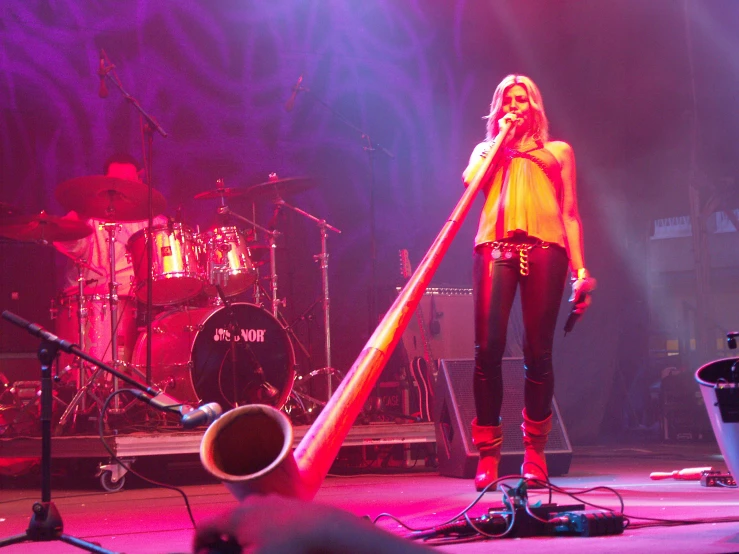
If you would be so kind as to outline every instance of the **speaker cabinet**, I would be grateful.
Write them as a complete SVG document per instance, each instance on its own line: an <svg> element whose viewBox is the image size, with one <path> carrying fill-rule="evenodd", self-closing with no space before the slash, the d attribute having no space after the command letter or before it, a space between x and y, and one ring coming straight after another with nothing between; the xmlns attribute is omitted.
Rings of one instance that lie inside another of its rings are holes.
<svg viewBox="0 0 739 554"><path fill-rule="evenodd" d="M410 359L417 357L425 357L427 348L432 359L460 359L474 356L474 333L473 298L471 289L429 288L424 294L402 337L403 345Z"/></svg>
<svg viewBox="0 0 739 554"><path fill-rule="evenodd" d="M474 357L474 338L473 293L472 289L458 288L428 288L421 299L414 315L411 319L402 337L402 343L409 360L419 357L426 357L427 350L433 360L449 359L454 360ZM523 323L519 295L516 295L509 319L505 357L522 356Z"/></svg>
<svg viewBox="0 0 739 554"><path fill-rule="evenodd" d="M471 421L476 417L472 387L474 367L474 359L444 359L440 361L436 387L434 418L439 472L445 476L464 478L474 478L479 454L472 441L471 432ZM501 415L503 427L502 455L499 467L499 475L520 475L524 447L521 428L523 407L524 367L522 358L504 358L503 363L504 398ZM555 399L553 403L553 425L545 451L550 476L560 476L568 473L572 456L572 449Z"/></svg>

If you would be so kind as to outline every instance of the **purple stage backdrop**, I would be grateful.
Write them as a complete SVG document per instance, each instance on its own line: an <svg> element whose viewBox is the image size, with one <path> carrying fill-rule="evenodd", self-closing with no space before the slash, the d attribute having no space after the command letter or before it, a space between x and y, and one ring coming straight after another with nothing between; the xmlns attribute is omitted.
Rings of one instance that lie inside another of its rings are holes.
<svg viewBox="0 0 739 554"><path fill-rule="evenodd" d="M229 187L244 187L264 182L273 171L281 177L310 176L316 186L284 199L343 231L328 234L334 366L346 371L377 323L370 316L370 285L376 281L379 312L388 305L398 281L397 249L408 248L414 265L423 256L462 193L460 176L472 147L483 137L485 116L495 84L509 72L529 73L542 89L554 136L572 142L578 157L580 194L588 265L601 282L592 310L576 332L558 345L557 396L574 442L595 438L625 346L646 355L643 244L652 218L686 213L690 118L693 102L688 51L701 63L694 68L703 132L699 157L710 176L736 174L736 98L739 75L734 36L739 10L733 2L624 1L620 2L440 0L219 0L35 1L5 0L0 8L0 200L31 212L65 213L53 195L58 184L70 178L101 173L103 160L115 150L142 156L138 114L110 82L108 98L98 97L99 52L104 48L125 87L170 135L154 137L153 184L166 198L168 216L181 209L187 224L204 228L211 224L218 204L213 200L192 200L222 178ZM279 217L279 272L286 317L313 356L313 367L323 365L320 305L311 307L320 295L319 232L314 223L286 209ZM11 270L33 284L36 309L57 294L62 260L45 247L3 245L14 259ZM479 208L477 204L435 278L436 285L471 286L471 243ZM232 209L264 225L273 214L271 203L233 200ZM302 88L289 112L285 106L300 75ZM4 270L3 302L7 302L13 278ZM372 264L373 226L377 260ZM686 39L686 17L693 37Z"/></svg>

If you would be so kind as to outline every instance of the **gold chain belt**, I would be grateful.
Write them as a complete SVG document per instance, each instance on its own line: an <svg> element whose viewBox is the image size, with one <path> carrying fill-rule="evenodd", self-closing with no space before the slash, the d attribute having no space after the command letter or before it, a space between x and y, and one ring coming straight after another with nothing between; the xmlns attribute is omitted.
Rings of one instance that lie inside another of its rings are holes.
<svg viewBox="0 0 739 554"><path fill-rule="evenodd" d="M539 241L532 243L514 243L502 241L492 241L484 244L491 246L492 250L491 254L494 260L502 257L506 259L511 259L516 251L519 256L519 269L522 276L529 276L529 265L528 254L534 247L549 248L550 243Z"/></svg>

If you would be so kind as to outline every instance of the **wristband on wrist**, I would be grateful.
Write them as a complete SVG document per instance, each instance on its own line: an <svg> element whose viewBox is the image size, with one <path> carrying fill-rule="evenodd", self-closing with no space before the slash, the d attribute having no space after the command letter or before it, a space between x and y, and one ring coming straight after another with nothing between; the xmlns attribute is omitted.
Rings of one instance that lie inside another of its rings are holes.
<svg viewBox="0 0 739 554"><path fill-rule="evenodd" d="M590 278L590 275L587 269L583 268L579 268L578 270L572 272L572 278L573 282L575 280L586 279Z"/></svg>

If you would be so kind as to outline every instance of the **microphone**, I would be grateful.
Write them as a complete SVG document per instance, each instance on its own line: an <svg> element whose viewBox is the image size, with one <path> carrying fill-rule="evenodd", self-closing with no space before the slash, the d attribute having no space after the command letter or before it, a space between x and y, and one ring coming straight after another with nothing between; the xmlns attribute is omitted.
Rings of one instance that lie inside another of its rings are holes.
<svg viewBox="0 0 739 554"><path fill-rule="evenodd" d="M575 292L573 280L573 297L569 299L572 303L572 308L564 327L564 334L565 336L572 331L576 322L582 315L584 311L579 313L577 311L577 305L587 301L589 295L595 288L596 283L594 279L588 277L585 281L584 285L580 287ZM577 291L577 296L575 298L574 295Z"/></svg>
<svg viewBox="0 0 739 554"><path fill-rule="evenodd" d="M582 314L576 312L576 308L574 305L566 321L564 328L564 335L566 335L573 330L575 324L578 320Z"/></svg>
<svg viewBox="0 0 739 554"><path fill-rule="evenodd" d="M105 67L105 57L104 50L101 49L100 54L100 64L99 68L98 73L100 79L100 83L99 90L98 94L100 98L107 98L109 94L107 87L106 82L107 71Z"/></svg>
<svg viewBox="0 0 739 554"><path fill-rule="evenodd" d="M223 412L222 407L217 403L214 402L205 404L194 410L184 415L181 420L182 428L189 429L204 425L209 425L221 416Z"/></svg>
<svg viewBox="0 0 739 554"><path fill-rule="evenodd" d="M291 95L285 104L285 110L288 112L292 111L295 103L298 92L301 90L300 86L302 82L303 78L303 74L301 74L298 79L296 85L292 89L292 93Z"/></svg>
<svg viewBox="0 0 739 554"><path fill-rule="evenodd" d="M276 227L278 219L284 204L284 201L280 201L275 203L275 205L272 217L268 223L267 226L268 229L273 231Z"/></svg>
<svg viewBox="0 0 739 554"><path fill-rule="evenodd" d="M502 120L503 123L500 126L500 131L506 134L513 132L518 125L521 120L515 113L506 114ZM506 116L513 115L516 119L511 118Z"/></svg>
<svg viewBox="0 0 739 554"><path fill-rule="evenodd" d="M279 390L266 380L266 375L265 377L264 371L258 360L255 355L253 361L257 367L253 370L255 374L261 382L259 383L258 387L261 387L266 393L269 398L273 398L279 395Z"/></svg>
<svg viewBox="0 0 739 554"><path fill-rule="evenodd" d="M578 303L584 301L587 293L581 291L577 298L573 299L572 303L573 303L571 311L566 321L564 328L564 336L565 336L572 331L576 323L583 314L576 311Z"/></svg>
<svg viewBox="0 0 739 554"><path fill-rule="evenodd" d="M524 119L522 115L518 113L512 112L509 114L514 116L513 118L508 120L510 123L510 128L512 129L519 126L523 123Z"/></svg>
<svg viewBox="0 0 739 554"><path fill-rule="evenodd" d="M279 395L280 391L270 383L265 380L260 386L264 389L267 395L271 399L276 397Z"/></svg>
<svg viewBox="0 0 739 554"><path fill-rule="evenodd" d="M219 404L215 403L210 403L193 410L190 405L183 404L166 394L161 392L153 397L140 390L133 389L129 392L147 404L163 412L167 412L180 416L180 422L184 429L188 429L196 427L203 424L209 424L216 420L223 412Z"/></svg>

